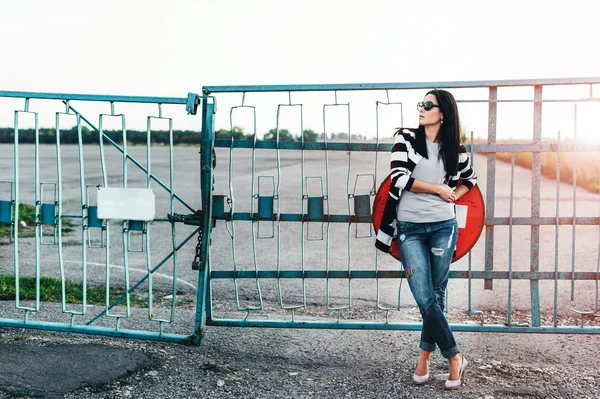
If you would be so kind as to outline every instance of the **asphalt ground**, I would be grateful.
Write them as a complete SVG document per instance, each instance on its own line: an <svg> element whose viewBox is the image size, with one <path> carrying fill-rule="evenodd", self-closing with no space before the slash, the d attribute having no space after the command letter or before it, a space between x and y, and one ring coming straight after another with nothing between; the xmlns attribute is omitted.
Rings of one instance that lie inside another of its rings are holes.
<svg viewBox="0 0 600 399"><path fill-rule="evenodd" d="M377 258L369 225L283 223L238 221L234 224L218 221L212 235L212 270L277 270L325 270L398 270L399 263L382 253ZM252 151L239 149L233 151L232 195L229 186L229 149L217 149L217 167L215 175L215 194L232 196L236 212L250 212L253 201L256 212L257 200L252 198L252 176L256 183L254 194L272 195L280 176L279 199L274 206L282 213L302 213L302 154L298 151L280 151L279 170L275 150L256 150L255 171L252 175ZM387 174L388 153L377 154L378 175L374 176L376 153L362 153L330 152L327 160L322 152L304 152L305 195L328 195L325 212L331 214L351 214L353 205L346 193L363 194L370 192L375 177L378 185ZM576 226L559 226L558 271L596 271L598 260L599 226ZM120 222L111 222L109 262L104 248L87 248L87 282L92 285L106 282L106 263L109 267L111 285L124 285L124 262ZM199 155L196 148L177 146L174 150L174 191L193 209L200 208L199 173ZM63 192L63 213L80 214L79 168L76 145L62 148ZM571 281L562 280L557 287L559 313L570 317L570 308L589 309L595 306L595 282L578 281L574 285L574 300L571 301ZM483 290L483 280L473 280L471 294L473 309L503 311L508 309L508 280L493 281L493 290ZM195 296L198 275L191 268L197 238L195 234L177 254L177 291ZM63 238L63 266L67 280L82 281L81 233L79 229ZM529 271L531 262L531 226L514 225L512 241L512 271ZM331 280L328 289L322 281L306 281L308 302L318 307L328 295L340 306L348 302L348 282ZM150 264L153 268L173 250L170 223L154 222L150 229ZM512 216L531 216L531 171L516 167ZM510 210L510 164L496 163L495 217L508 217ZM556 264L555 226L540 226L539 270L554 272ZM289 304L302 301L302 285L300 281L282 282L282 298L275 281L261 281L262 295ZM33 146L22 145L20 158L21 202L33 202ZM494 270L509 271L509 226L495 226L493 264ZM540 216L549 218L556 214L556 182L542 177L540 187ZM85 146L84 150L86 186L102 183L98 146ZM576 216L598 217L600 210L600 196L578 188L575 193L577 199ZM35 247L33 238L20 238L19 243L20 273L32 276L35 272ZM452 279L449 285L449 307L468 308L468 280ZM56 182L56 157L54 146L41 146L41 181ZM530 309L530 281L514 280L512 288L512 308L524 311ZM41 246L42 275L60 277L57 246ZM114 149L106 148L109 187L122 184L122 156ZM131 285L148 273L146 253L128 252L128 266ZM152 153L152 172L169 185L168 153L165 147L155 147ZM154 289L165 292L172 289L173 263L170 258L153 276ZM399 281L379 281L381 304L391 307L397 306ZM353 280L351 297L375 301L377 289L376 282ZM560 184L559 216L573 216L573 186ZM541 280L540 285L540 306L546 311L554 311L554 281ZM472 270L483 270L485 261L485 230L471 252ZM251 304L260 300L254 280L238 280L239 294ZM232 280L215 281L214 299L232 300L236 297ZM0 247L0 270L12 273L14 260L13 247L4 241ZM483 197L487 197L487 168L485 156L476 155L474 161ZM153 183L156 198L157 218L165 219L169 209L167 192ZM145 176L129 163L128 187L145 187ZM1 179L12 179L12 157L1 157L0 173ZM176 224L176 240L178 244L192 233L193 227ZM145 147L129 146L129 152L145 166ZM452 265L452 270L469 270L468 255ZM142 238L139 233L131 233L131 249L141 249ZM408 288L401 292L401 304L412 301ZM175 213L190 214L190 210L176 202ZM92 243L99 244L98 229L91 229ZM10 154L11 146L3 145L0 150L4 154ZM91 204L95 201L94 187L90 191ZM45 240L52 240L51 232L47 230Z"/></svg>

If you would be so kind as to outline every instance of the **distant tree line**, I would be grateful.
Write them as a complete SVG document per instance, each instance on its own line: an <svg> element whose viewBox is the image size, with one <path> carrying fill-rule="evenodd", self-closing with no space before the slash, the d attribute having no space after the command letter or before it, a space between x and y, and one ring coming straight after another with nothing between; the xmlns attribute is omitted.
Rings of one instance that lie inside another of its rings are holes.
<svg viewBox="0 0 600 399"><path fill-rule="evenodd" d="M215 139L230 139L232 138L238 140L254 140L254 135L250 134L246 135L240 127L234 127L231 131L229 130L221 129L215 132ZM294 136L288 129L279 129L279 141L284 142L297 141L301 141L301 135ZM319 135L310 129L303 130L304 141L315 141L318 139ZM270 141L277 141L277 129L273 128L263 136L263 140Z"/></svg>
<svg viewBox="0 0 600 399"><path fill-rule="evenodd" d="M173 145L200 145L201 137L201 131L173 130ZM245 134L242 128L234 126L232 130L220 129L215 132L215 139L254 140L254 134ZM60 130L60 140L62 144L76 144L78 140L77 126ZM128 144L145 144L147 140L147 131L127 130L126 135ZM39 128L39 143L44 144L56 144L56 130L52 128ZM98 144L100 139L97 132L82 125L81 130L83 144ZM19 129L19 144L35 144L35 129ZM169 145L169 131L153 131L151 133L151 143ZM0 143L14 143L14 128L0 128ZM301 135L294 136L288 129L279 129L279 141L301 141ZM303 130L304 142L323 140L323 133L319 134L310 129ZM104 134L118 144L122 144L123 138L122 130L105 130ZM272 129L263 136L263 140L277 141L277 129ZM333 139L349 138L346 133L333 134L329 135ZM352 134L353 138L363 139L363 136Z"/></svg>
<svg viewBox="0 0 600 399"><path fill-rule="evenodd" d="M173 141L175 145L199 145L201 136L199 131L173 131ZM60 141L64 144L74 144L78 143L78 134L77 127L72 127L71 129L60 129ZM145 144L147 140L147 131L127 130L126 133L128 143L133 144ZM39 128L39 142L45 144L56 144L56 130L52 128ZM81 130L83 144L99 144L99 133L82 125ZM24 144L30 144L35 143L35 129L19 129L19 143ZM169 131L151 131L151 143L168 145L169 141ZM14 128L0 128L0 143L14 143ZM122 144L123 140L123 135L121 130L105 130L103 133L116 143Z"/></svg>

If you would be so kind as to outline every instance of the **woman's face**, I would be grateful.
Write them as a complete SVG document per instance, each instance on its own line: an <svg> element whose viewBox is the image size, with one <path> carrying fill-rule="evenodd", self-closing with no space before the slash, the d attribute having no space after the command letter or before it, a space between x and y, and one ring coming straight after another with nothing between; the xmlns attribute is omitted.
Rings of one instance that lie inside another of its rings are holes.
<svg viewBox="0 0 600 399"><path fill-rule="evenodd" d="M427 102L431 102L434 106L429 110L425 110L424 106L419 106L419 125L426 127L429 126L433 126L439 124L443 117L442 113L436 98L434 94L427 94L423 100L423 104L427 104Z"/></svg>

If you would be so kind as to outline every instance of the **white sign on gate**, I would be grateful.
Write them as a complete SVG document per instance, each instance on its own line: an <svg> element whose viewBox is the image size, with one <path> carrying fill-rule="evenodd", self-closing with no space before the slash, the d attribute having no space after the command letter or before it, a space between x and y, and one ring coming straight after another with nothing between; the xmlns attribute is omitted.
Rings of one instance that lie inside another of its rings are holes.
<svg viewBox="0 0 600 399"><path fill-rule="evenodd" d="M152 189L134 188L106 188L100 187L97 195L98 207L98 219L125 220L152 221L155 216L155 196Z"/></svg>

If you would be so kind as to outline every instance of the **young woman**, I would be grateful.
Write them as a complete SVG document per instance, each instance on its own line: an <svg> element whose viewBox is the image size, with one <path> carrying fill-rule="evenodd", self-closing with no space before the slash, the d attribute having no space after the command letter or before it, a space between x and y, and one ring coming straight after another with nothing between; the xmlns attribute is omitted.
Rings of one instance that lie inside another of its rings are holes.
<svg viewBox="0 0 600 399"><path fill-rule="evenodd" d="M443 312L450 265L458 235L458 229L455 214L454 202L476 185L476 175L470 164L465 148L460 143L460 125L456 102L452 94L444 90L430 90L418 105L420 126L416 129L399 129L396 133L391 155L391 186L377 238L376 246L387 253L393 237L397 237L403 265L411 291L420 310L423 322L420 346L421 350L413 378L415 384L425 384L429 378L428 368L431 352L438 346L443 356L449 360L449 377L445 384L445 389L458 389L464 378L464 373L468 363L459 350Z"/></svg>

